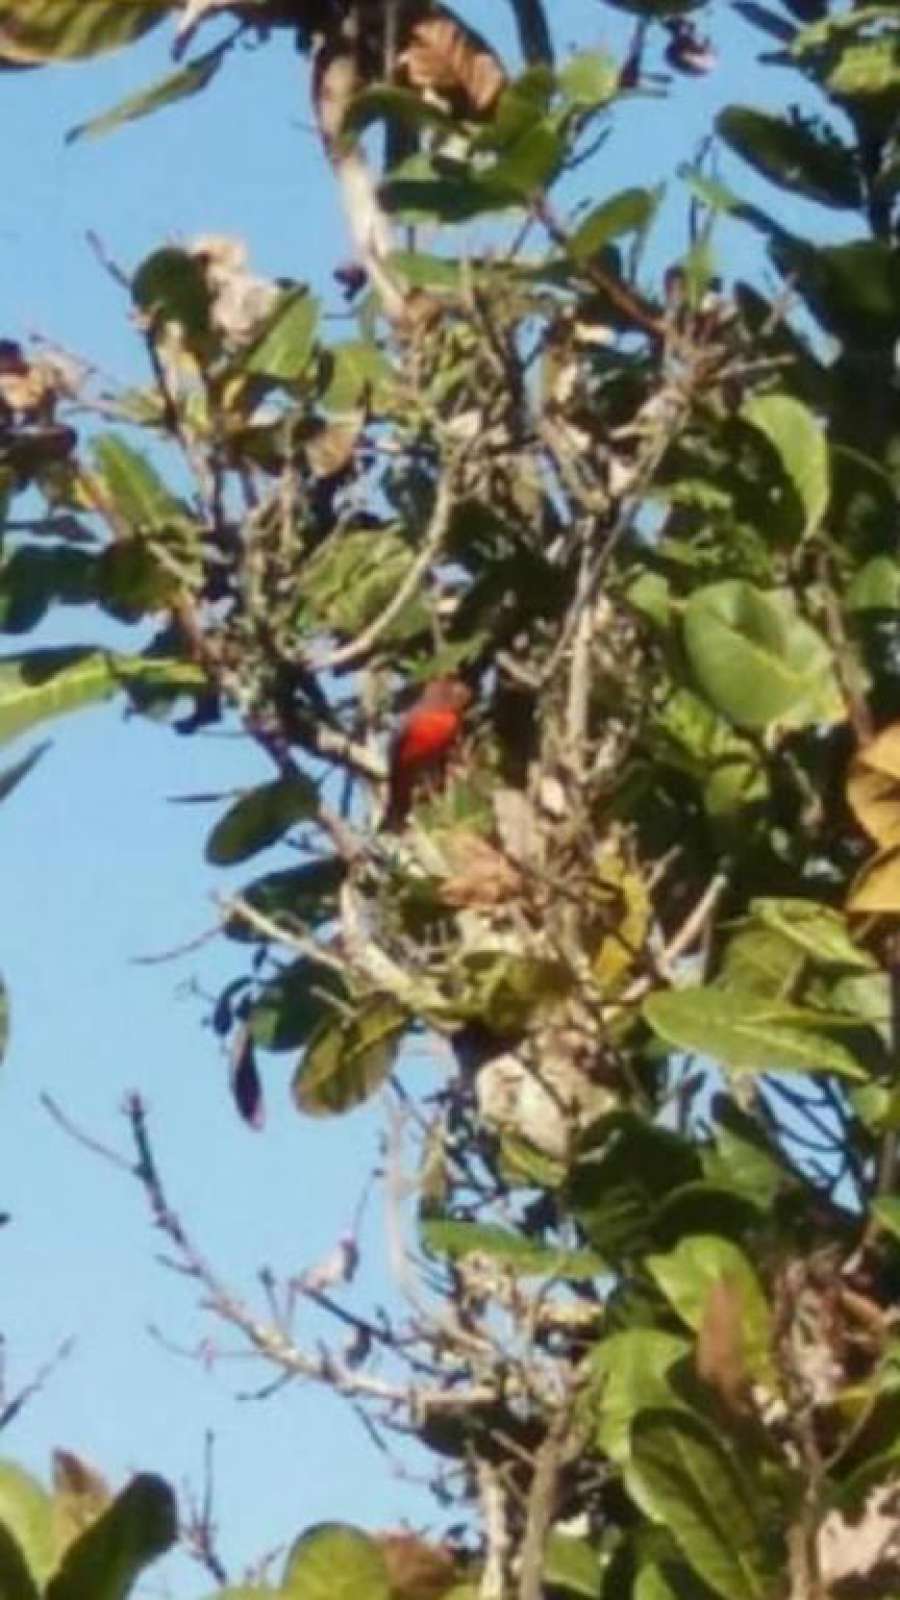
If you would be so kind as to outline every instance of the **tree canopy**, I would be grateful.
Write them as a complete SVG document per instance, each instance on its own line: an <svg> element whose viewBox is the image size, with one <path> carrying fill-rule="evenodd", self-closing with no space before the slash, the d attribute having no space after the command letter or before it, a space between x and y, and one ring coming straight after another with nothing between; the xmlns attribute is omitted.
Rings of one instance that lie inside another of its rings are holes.
<svg viewBox="0 0 900 1600"><path fill-rule="evenodd" d="M662 263L653 238L664 186L612 188L592 156L623 101L715 69L715 52L691 0L615 0L635 21L629 53L565 52L541 0L511 0L522 59L510 63L450 7L419 0L19 0L0 7L0 63L11 69L89 57L175 23L173 73L71 133L92 138L205 89L242 39L287 29L310 61L311 107L355 244L336 280L356 326L338 339L306 284L262 279L236 240L165 243L133 268L109 261L148 359L144 386L114 393L71 359L10 334L0 345L0 631L0 736L10 740L98 700L123 699L185 740L222 723L256 744L268 775L219 814L205 842L209 864L248 864L245 886L221 902L235 973L212 1007L239 1116L259 1121L269 1052L290 1052L297 1113L332 1118L381 1093L387 1126L383 1172L398 1304L380 1312L352 1307L353 1237L319 1271L277 1282L260 1308L236 1296L169 1202L140 1094L128 1106L133 1166L153 1219L204 1301L274 1372L317 1380L364 1407L375 1437L415 1436L431 1457L438 1532L364 1534L347 1519L300 1533L281 1571L221 1595L375 1599L836 1600L900 1593L897 1131L900 1126L900 565L897 554L900 121L900 15L894 5L737 0L771 66L787 73L783 111L729 105L682 181L686 250ZM118 1599L177 1533L171 1490L139 1476L115 1498L82 1462L62 1457L52 1497L10 1463L0 1473L0 1568L10 1600ZM134 649L33 644L24 639L61 605L132 625ZM724 216L767 250L768 291L716 255ZM289 1311L304 1296L334 1316L335 1342L304 1346ZM723 148L769 182L765 207L721 180ZM441 1092L424 1099L408 1061L411 1042L445 1064ZM396 730L427 725L398 808ZM792 227L796 196L822 209L815 239ZM41 755L34 746L0 775L2 798Z"/></svg>

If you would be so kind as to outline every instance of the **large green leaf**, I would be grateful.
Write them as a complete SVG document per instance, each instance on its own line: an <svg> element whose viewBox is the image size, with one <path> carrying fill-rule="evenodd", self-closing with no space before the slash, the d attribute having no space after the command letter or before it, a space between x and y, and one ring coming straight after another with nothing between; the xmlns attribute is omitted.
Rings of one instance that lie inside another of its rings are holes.
<svg viewBox="0 0 900 1600"><path fill-rule="evenodd" d="M20 633L32 629L43 617L54 602L80 604L95 598L98 571L97 558L93 553L71 548L63 544L46 546L35 543L22 545L0 566L0 630L10 633Z"/></svg>
<svg viewBox="0 0 900 1600"><path fill-rule="evenodd" d="M361 1530L345 1524L325 1523L311 1528L296 1541L288 1555L282 1585L282 1600L390 1600L390 1586L386 1561L376 1542Z"/></svg>
<svg viewBox="0 0 900 1600"><path fill-rule="evenodd" d="M611 1334L598 1343L592 1355L593 1370L601 1386L598 1414L598 1447L615 1462L623 1464L631 1454L632 1424L638 1412L658 1407L671 1408L677 1400L669 1375L673 1367L689 1358L692 1344L684 1337L654 1327L638 1327Z"/></svg>
<svg viewBox="0 0 900 1600"><path fill-rule="evenodd" d="M166 13L174 8L175 0L11 0L0 5L0 58L19 64L47 62L93 56L129 43L160 22Z"/></svg>
<svg viewBox="0 0 900 1600"><path fill-rule="evenodd" d="M684 641L691 668L700 687L714 706L739 726L762 729L774 724L796 728L844 720L846 710L834 673L830 649L820 634L798 615L791 600L780 592L765 592L742 580L729 580L694 591L684 613Z"/></svg>
<svg viewBox="0 0 900 1600"><path fill-rule="evenodd" d="M661 191L629 187L596 207L587 215L569 239L568 252L578 262L589 261L612 240L626 233L643 231L653 219L661 198Z"/></svg>
<svg viewBox="0 0 900 1600"><path fill-rule="evenodd" d="M427 1218L421 1225L422 1240L428 1249L455 1258L474 1252L489 1257L516 1275L553 1277L586 1280L599 1276L606 1269L602 1257L586 1250L575 1250L543 1244L502 1226L438 1218Z"/></svg>
<svg viewBox="0 0 900 1600"><path fill-rule="evenodd" d="M308 861L301 866L265 874L240 891L240 897L256 910L276 921L292 918L303 923L319 924L330 920L335 913L338 891L346 873L346 864L337 856ZM242 941L257 942L264 936L236 914L226 923L225 931L229 937Z"/></svg>
<svg viewBox="0 0 900 1600"><path fill-rule="evenodd" d="M53 1568L56 1557L50 1497L38 1482L14 1463L4 1460L0 1465L0 1577L3 1581L3 1600L9 1595L9 1600L29 1600L40 1591Z"/></svg>
<svg viewBox="0 0 900 1600"><path fill-rule="evenodd" d="M216 75L225 57L227 46L218 45L184 67L141 91L127 97L105 112L72 128L66 136L66 142L71 143L83 138L95 138L142 118L169 105L190 97L205 88Z"/></svg>
<svg viewBox="0 0 900 1600"><path fill-rule="evenodd" d="M293 1093L298 1108L309 1116L327 1116L344 1113L367 1100L381 1085L391 1070L408 1024L408 1014L389 998L368 1001L353 1017L334 1016L322 1021L312 1034L294 1078Z"/></svg>
<svg viewBox="0 0 900 1600"><path fill-rule="evenodd" d="M829 453L825 428L809 409L791 395L773 393L754 396L745 402L740 413L743 420L766 436L778 456L786 476L797 496L803 511L801 532L805 536L815 531L826 511L829 499Z"/></svg>
<svg viewBox="0 0 900 1600"><path fill-rule="evenodd" d="M188 693L203 686L203 672L190 664L158 658L121 656L84 647L39 649L24 655L0 657L0 742L13 737L41 721L106 700L119 691L165 690Z"/></svg>
<svg viewBox="0 0 900 1600"><path fill-rule="evenodd" d="M742 1353L747 1369L754 1377L771 1385L776 1380L772 1353L773 1327L768 1305L757 1275L743 1251L730 1241L714 1234L698 1234L684 1239L671 1251L646 1257L647 1268L680 1317L697 1333L702 1327L712 1289L724 1281L740 1299Z"/></svg>
<svg viewBox="0 0 900 1600"><path fill-rule="evenodd" d="M207 861L218 866L230 865L244 860L280 839L296 822L316 815L318 810L318 792L313 780L301 773L264 784L243 795L216 824L208 838L205 852Z"/></svg>
<svg viewBox="0 0 900 1600"><path fill-rule="evenodd" d="M200 353L208 350L211 333L211 294L203 263L199 256L175 247L163 247L153 253L142 262L132 280L132 294L136 305L157 331L171 321L178 324L184 332L189 347Z"/></svg>
<svg viewBox="0 0 900 1600"><path fill-rule="evenodd" d="M587 1600L597 1600L600 1590L604 1561L587 1539L571 1537L553 1530L547 1540L544 1551L543 1580L545 1584L583 1597Z"/></svg>
<svg viewBox="0 0 900 1600"><path fill-rule="evenodd" d="M309 627L319 626L338 633L355 634L378 616L403 582L415 558L414 549L393 529L350 529L327 538L303 568L301 623ZM383 635L386 641L409 639L427 624L427 612L420 598L413 596Z"/></svg>
<svg viewBox="0 0 900 1600"><path fill-rule="evenodd" d="M157 1476L142 1474L137 1476L90 1527L68 1548L58 1571L47 1586L46 1600L120 1600L125 1600L141 1572L175 1543L178 1529L175 1497L167 1484Z"/></svg>
<svg viewBox="0 0 900 1600"><path fill-rule="evenodd" d="M160 534L190 522L186 507L170 493L157 471L143 453L136 450L117 433L107 432L97 436L93 442L93 453L114 510L134 533Z"/></svg>
<svg viewBox="0 0 900 1600"><path fill-rule="evenodd" d="M567 1185L566 1203L599 1253L610 1261L644 1251L653 1241L653 1217L660 1204L674 1191L703 1177L699 1155L682 1139L663 1128L654 1127L630 1113L613 1113L596 1124L592 1132L596 1147L582 1154Z"/></svg>
<svg viewBox="0 0 900 1600"><path fill-rule="evenodd" d="M254 1043L262 1049L280 1051L296 1049L303 1044L318 1025L335 1014L335 999L346 997L339 978L332 968L321 965L308 958L302 958L293 963L267 984L250 1008L247 1021Z"/></svg>
<svg viewBox="0 0 900 1600"><path fill-rule="evenodd" d="M728 987L700 986L662 992L649 996L642 1005L645 1018L661 1038L678 1049L709 1057L733 1074L791 1071L806 1073L830 1073L852 1079L865 1080L866 1069L847 1046L815 1028L817 1014L750 991L737 991Z"/></svg>
<svg viewBox="0 0 900 1600"><path fill-rule="evenodd" d="M304 287L299 287L284 292L276 308L270 315L260 334L241 359L240 369L276 382L293 383L300 379L308 368L314 347L319 314L319 301Z"/></svg>
<svg viewBox="0 0 900 1600"><path fill-rule="evenodd" d="M790 280L793 288L801 294L825 329L852 347L886 348L900 339L900 254L885 242L872 239L858 239L842 245L826 246L780 235L773 240L769 249L781 273Z"/></svg>
<svg viewBox="0 0 900 1600"><path fill-rule="evenodd" d="M680 1409L661 1409L640 1414L633 1424L631 1457L624 1470L627 1489L645 1515L668 1529L690 1566L725 1600L773 1600L783 1584L784 1556L773 1542L770 1509L714 1432L699 1419Z"/></svg>
<svg viewBox="0 0 900 1600"><path fill-rule="evenodd" d="M829 206L841 209L856 209L862 202L861 182L852 152L833 136L826 138L817 134L806 124L744 106L729 106L720 113L716 122L717 131L724 142L765 176L790 191Z"/></svg>
<svg viewBox="0 0 900 1600"><path fill-rule="evenodd" d="M763 897L750 902L750 915L765 927L773 930L798 949L813 963L820 966L833 966L853 972L871 972L878 967L873 957L851 936L846 916L831 907L817 901L793 897L771 898Z"/></svg>

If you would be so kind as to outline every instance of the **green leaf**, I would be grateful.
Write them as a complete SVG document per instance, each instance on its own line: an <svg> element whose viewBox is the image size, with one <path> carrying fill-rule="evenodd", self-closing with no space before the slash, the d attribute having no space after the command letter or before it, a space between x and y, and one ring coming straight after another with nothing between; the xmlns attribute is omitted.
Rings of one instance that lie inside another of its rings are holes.
<svg viewBox="0 0 900 1600"><path fill-rule="evenodd" d="M45 741L32 749L25 757L0 772L0 801L4 800L17 786L32 769L50 747L50 741Z"/></svg>
<svg viewBox="0 0 900 1600"><path fill-rule="evenodd" d="M301 621L309 627L318 625L340 634L354 635L379 615L405 578L415 558L415 551L394 529L349 529L328 537L303 567ZM385 641L395 642L413 637L427 625L428 614L422 601L413 596L384 633Z"/></svg>
<svg viewBox="0 0 900 1600"><path fill-rule="evenodd" d="M313 353L319 314L319 301L304 287L298 287L284 293L275 310L267 320L258 338L240 359L239 371L260 375L274 382L289 384L298 381L307 370Z"/></svg>
<svg viewBox="0 0 900 1600"><path fill-rule="evenodd" d="M900 1197L891 1196L874 1199L872 1203L872 1213L881 1227L895 1239L900 1240Z"/></svg>
<svg viewBox="0 0 900 1600"><path fill-rule="evenodd" d="M157 330L170 322L178 324L184 331L190 348L205 353L211 337L211 295L202 260L198 256L174 247L165 247L153 253L141 264L132 280L132 295L136 306Z"/></svg>
<svg viewBox="0 0 900 1600"><path fill-rule="evenodd" d="M781 394L754 395L744 403L739 414L743 420L765 435L780 459L781 465L803 508L802 535L806 537L817 529L828 507L829 495L829 452L825 429L809 409L793 396Z"/></svg>
<svg viewBox="0 0 900 1600"><path fill-rule="evenodd" d="M333 414L345 414L369 405L377 409L385 403L389 393L392 370L387 358L374 343L360 340L347 342L329 347L323 354L325 386L320 398L323 408Z"/></svg>
<svg viewBox="0 0 900 1600"><path fill-rule="evenodd" d="M609 1261L644 1251L652 1242L653 1213L674 1190L703 1177L699 1155L668 1130L651 1126L630 1113L613 1113L597 1122L589 1133L594 1146L582 1153L566 1188L566 1204L583 1228L591 1244Z"/></svg>
<svg viewBox="0 0 900 1600"><path fill-rule="evenodd" d="M657 1407L672 1407L678 1400L669 1377L672 1368L689 1358L692 1346L686 1338L656 1328L639 1327L613 1333L598 1343L592 1355L593 1370L602 1387L598 1416L598 1447L614 1462L622 1466L631 1455L632 1427L635 1416L641 1411Z"/></svg>
<svg viewBox="0 0 900 1600"><path fill-rule="evenodd" d="M351 1526L337 1523L323 1523L308 1530L295 1542L287 1558L281 1593L282 1600L390 1600L390 1586L385 1559L376 1542L362 1531Z"/></svg>
<svg viewBox="0 0 900 1600"><path fill-rule="evenodd" d="M738 1466L734 1455L700 1419L680 1410L660 1410L641 1413L633 1424L632 1455L624 1470L627 1489L645 1515L669 1530L691 1568L725 1600L772 1600L783 1583L784 1556L773 1547L770 1510Z"/></svg>
<svg viewBox="0 0 900 1600"><path fill-rule="evenodd" d="M191 97L206 87L216 75L223 62L228 46L218 45L181 69L139 92L125 98L108 111L72 128L66 135L66 143L73 143L82 138L96 138L181 100Z"/></svg>
<svg viewBox="0 0 900 1600"><path fill-rule="evenodd" d="M545 119L527 130L512 145L508 146L494 166L478 174L478 186L482 188L489 199L496 195L501 201L511 197L527 202L551 183L565 154L565 141L562 134L550 119Z"/></svg>
<svg viewBox="0 0 900 1600"><path fill-rule="evenodd" d="M251 1036L258 1047L275 1052L296 1049L304 1043L315 1028L326 1019L335 1016L335 998L347 999L344 988L334 970L305 957L293 963L267 984L250 1008L247 1020Z"/></svg>
<svg viewBox="0 0 900 1600"><path fill-rule="evenodd" d="M789 191L833 208L856 209L862 204L861 182L851 150L839 143L836 137L827 138L817 135L808 125L744 106L730 106L720 112L716 120L717 133L729 147L766 177Z"/></svg>
<svg viewBox="0 0 900 1600"><path fill-rule="evenodd" d="M0 567L0 630L10 633L28 632L41 620L53 602L80 604L95 598L98 561L94 554L62 545L20 545Z"/></svg>
<svg viewBox="0 0 900 1600"><path fill-rule="evenodd" d="M169 1487L161 1478L146 1473L136 1476L80 1538L68 1548L58 1571L47 1586L47 1600L125 1600L141 1572L175 1543L178 1529L175 1497Z"/></svg>
<svg viewBox="0 0 900 1600"><path fill-rule="evenodd" d="M852 612L883 611L900 611L900 563L891 556L875 556L856 572L847 589L845 599L847 609Z"/></svg>
<svg viewBox="0 0 900 1600"><path fill-rule="evenodd" d="M828 1073L863 1081L868 1074L852 1052L837 1040L809 1027L815 1013L746 991L740 992L724 987L697 987L651 994L643 1003L643 1014L654 1031L669 1044L680 1050L711 1057L728 1073L736 1074L793 1071L803 1073Z"/></svg>
<svg viewBox="0 0 900 1600"><path fill-rule="evenodd" d="M336 914L337 894L346 873L345 863L337 856L308 861L299 867L267 873L239 891L239 897L270 919L292 918L296 921L317 924L330 920ZM235 915L226 924L225 931L228 936L242 942L257 942L264 936Z"/></svg>
<svg viewBox="0 0 900 1600"><path fill-rule="evenodd" d="M849 345L875 349L892 346L900 336L900 254L882 240L862 239L836 246L813 245L803 240L780 235L770 243L771 254L781 274L792 281L824 328Z"/></svg>
<svg viewBox="0 0 900 1600"><path fill-rule="evenodd" d="M4 1461L0 1463L0 1576L4 1581L3 1595L6 1600L6 1583L10 1583L10 1600L30 1600L40 1591L53 1568L56 1558L50 1497L36 1480L12 1462Z"/></svg>
<svg viewBox="0 0 900 1600"><path fill-rule="evenodd" d="M264 784L243 795L215 825L206 842L205 857L210 864L224 866L245 860L280 839L297 821L317 816L319 801L317 788L313 780L301 773Z"/></svg>
<svg viewBox="0 0 900 1600"><path fill-rule="evenodd" d="M0 7L0 59L19 64L59 61L93 56L129 43L159 23L167 12L173 9L172 0L130 0L126 5L120 0L15 0Z"/></svg>
<svg viewBox="0 0 900 1600"><path fill-rule="evenodd" d="M309 1116L324 1116L342 1114L367 1100L381 1085L391 1070L409 1021L408 1014L390 998L376 998L365 1003L353 1018L336 1016L322 1021L312 1034L293 1081L292 1090L297 1107Z"/></svg>
<svg viewBox="0 0 900 1600"><path fill-rule="evenodd" d="M845 708L833 669L831 651L820 634L796 613L791 598L779 592L765 592L742 580L730 580L694 591L687 603L683 622L685 648L696 680L713 705L739 726L764 729L775 723L794 728L845 720Z"/></svg>
<svg viewBox="0 0 900 1600"><path fill-rule="evenodd" d="M438 1218L426 1218L421 1225L421 1236L426 1249L455 1259L474 1252L486 1256L507 1268L516 1275L588 1280L598 1276L606 1270L604 1259L590 1251L567 1249L537 1242L502 1226Z"/></svg>
<svg viewBox="0 0 900 1600"><path fill-rule="evenodd" d="M612 240L625 233L642 231L649 226L657 210L661 197L661 191L638 188L626 189L594 208L580 224L568 241L568 253L579 263L589 261Z"/></svg>
<svg viewBox="0 0 900 1600"><path fill-rule="evenodd" d="M619 63L605 52L584 50L573 54L562 67L557 75L560 92L569 103L580 108L603 106L613 99L619 91L620 75Z"/></svg>
<svg viewBox="0 0 900 1600"><path fill-rule="evenodd" d="M543 1583L582 1596L587 1600L596 1600L599 1595L604 1563L594 1548L584 1539L571 1537L553 1530L549 1535L544 1548Z"/></svg>
<svg viewBox="0 0 900 1600"><path fill-rule="evenodd" d="M117 434L110 432L98 435L93 442L92 451L115 511L135 534L162 534L184 526L191 521L185 506L171 495L156 470L144 454L136 450Z"/></svg>
<svg viewBox="0 0 900 1600"><path fill-rule="evenodd" d="M192 665L160 658L119 656L85 647L39 649L24 655L0 657L0 742L10 739L39 722L108 699L118 691L149 689L191 692L204 685L203 673Z"/></svg>
<svg viewBox="0 0 900 1600"><path fill-rule="evenodd" d="M773 1327L768 1305L757 1275L743 1251L732 1242L718 1235L706 1234L684 1238L670 1253L647 1256L647 1268L675 1311L697 1333L702 1325L711 1290L724 1279L739 1294L741 1305L741 1329L744 1359L751 1374L769 1385L777 1383L772 1353Z"/></svg>
<svg viewBox="0 0 900 1600"><path fill-rule="evenodd" d="M870 972L878 968L874 958L850 936L846 917L831 907L812 900L790 897L754 899L750 904L750 915L764 926L780 934L790 943L802 951L813 964L821 966L834 966L854 972Z"/></svg>

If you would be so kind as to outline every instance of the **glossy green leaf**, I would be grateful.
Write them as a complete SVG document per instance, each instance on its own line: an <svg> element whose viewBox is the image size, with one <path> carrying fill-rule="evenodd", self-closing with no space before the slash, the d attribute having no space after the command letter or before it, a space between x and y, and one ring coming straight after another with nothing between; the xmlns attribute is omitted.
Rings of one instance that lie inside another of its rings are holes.
<svg viewBox="0 0 900 1600"><path fill-rule="evenodd" d="M826 433L822 424L805 405L790 395L772 393L753 396L743 403L740 414L741 418L764 435L777 453L787 479L792 486L803 509L802 533L805 537L817 529L827 509L829 498L829 454Z"/></svg>
<svg viewBox="0 0 900 1600"><path fill-rule="evenodd" d="M754 899L750 905L751 916L764 926L771 929L800 950L816 965L835 966L853 972L871 972L877 967L874 959L851 935L847 917L829 906L810 899L785 897Z"/></svg>
<svg viewBox="0 0 900 1600"><path fill-rule="evenodd" d="M816 133L806 124L744 106L729 106L720 113L715 123L720 137L728 146L765 176L789 191L838 209L856 209L862 202L861 184L852 152L835 138L826 138Z"/></svg>
<svg viewBox="0 0 900 1600"><path fill-rule="evenodd" d="M601 1386L598 1410L598 1446L614 1463L625 1464L631 1452L631 1430L634 1419L641 1411L658 1407L673 1407L677 1398L669 1376L671 1369L691 1356L691 1342L684 1337L654 1327L639 1327L610 1334L598 1343L592 1355L592 1368Z"/></svg>
<svg viewBox="0 0 900 1600"><path fill-rule="evenodd" d="M91 553L64 545L41 545L35 543L19 546L0 567L0 630L9 633L19 633L31 630L54 603L82 604L94 598L97 584L97 558Z"/></svg>
<svg viewBox="0 0 900 1600"><path fill-rule="evenodd" d="M299 773L261 785L243 795L216 824L208 838L205 851L206 859L210 864L221 866L231 865L246 859L280 839L297 822L317 815L319 802L317 786L309 777Z"/></svg>
<svg viewBox="0 0 900 1600"><path fill-rule="evenodd" d="M389 998L368 1001L353 1017L336 1016L323 1021L312 1034L293 1081L293 1095L299 1109L310 1116L327 1116L344 1113L367 1100L381 1085L393 1067L409 1019L407 1013Z"/></svg>
<svg viewBox="0 0 900 1600"><path fill-rule="evenodd" d="M743 1251L731 1241L716 1234L700 1234L685 1238L670 1252L647 1256L646 1265L657 1284L677 1313L696 1334L702 1325L711 1290L723 1280L740 1296L743 1355L749 1372L756 1378L771 1385L776 1381L772 1350L773 1327L768 1305L757 1275Z"/></svg>
<svg viewBox="0 0 900 1600"><path fill-rule="evenodd" d="M774 1600L783 1583L784 1555L773 1542L769 1508L739 1467L734 1452L727 1449L708 1425L684 1411L659 1409L639 1415L633 1424L632 1455L624 1470L627 1489L644 1514L668 1529L689 1565L724 1600Z"/></svg>
<svg viewBox="0 0 900 1600"><path fill-rule="evenodd" d="M814 1014L772 999L723 987L708 986L666 991L649 996L643 1003L643 1015L660 1038L676 1048L712 1058L731 1074L791 1071L803 1073L828 1073L864 1081L867 1072L849 1048L835 1039L809 1027Z"/></svg>
<svg viewBox="0 0 900 1600"><path fill-rule="evenodd" d="M299 1048L319 1024L335 1014L334 998L346 998L341 982L333 969L302 957L293 963L267 984L251 1006L247 1020L252 1040L260 1048L277 1052Z"/></svg>
<svg viewBox="0 0 900 1600"><path fill-rule="evenodd" d="M626 233L643 231L654 218L662 192L639 188L631 188L622 191L596 207L585 217L568 241L568 252L578 263L589 261L612 240Z"/></svg>
<svg viewBox="0 0 900 1600"><path fill-rule="evenodd" d="M43 1593L43 1586L53 1568L56 1557L50 1496L32 1476L10 1461L1 1461L0 1466L0 1577L10 1585L10 1600L30 1600L38 1592Z"/></svg>
<svg viewBox="0 0 900 1600"><path fill-rule="evenodd" d="M240 370L277 382L290 384L298 381L308 369L314 348L319 314L319 302L304 286L286 291L257 339L241 359Z"/></svg>
<svg viewBox="0 0 900 1600"><path fill-rule="evenodd" d="M570 1250L534 1241L503 1226L437 1218L426 1218L421 1225L421 1238L429 1250L455 1259L474 1252L488 1257L517 1275L589 1280L598 1276L605 1271L605 1264L600 1256L586 1250Z"/></svg>
<svg viewBox="0 0 900 1600"><path fill-rule="evenodd" d="M120 0L11 0L0 5L0 58L18 64L68 60L97 55L129 43L159 23L173 7L173 0L131 0L126 5Z"/></svg>
<svg viewBox="0 0 900 1600"><path fill-rule="evenodd" d="M293 1545L287 1559L281 1590L282 1600L390 1600L390 1586L385 1559L376 1542L361 1530L345 1524L323 1523L308 1530Z"/></svg>
<svg viewBox="0 0 900 1600"><path fill-rule="evenodd" d="M98 435L93 442L93 455L114 509L133 533L161 534L189 521L187 510L169 491L154 467L143 453L135 449L118 434L110 432Z"/></svg>
<svg viewBox="0 0 900 1600"><path fill-rule="evenodd" d="M620 71L618 62L604 51L578 51L568 58L558 73L559 88L566 100L579 107L592 107L604 105L614 98L619 91Z"/></svg>
<svg viewBox="0 0 900 1600"><path fill-rule="evenodd" d="M46 1600L125 1600L141 1572L175 1543L178 1530L176 1501L170 1487L161 1478L141 1473L124 1489L101 1515L67 1550L59 1568L46 1589Z"/></svg>
<svg viewBox="0 0 900 1600"><path fill-rule="evenodd" d="M208 86L218 72L225 57L225 47L217 46L182 68L141 91L127 97L105 112L72 128L65 137L68 144L84 138L96 138L194 95Z"/></svg>
<svg viewBox="0 0 900 1600"><path fill-rule="evenodd" d="M24 655L0 657L0 743L47 719L86 707L112 697L118 691L166 690L188 693L204 685L203 673L193 665L157 658L127 657L83 647L39 649Z"/></svg>
<svg viewBox="0 0 900 1600"><path fill-rule="evenodd" d="M139 267L132 280L132 295L136 306L147 318L153 328L158 330L173 321L183 329L190 348L200 352L207 349L211 335L211 294L202 260L196 255L175 247L164 247L152 253Z"/></svg>
<svg viewBox="0 0 900 1600"><path fill-rule="evenodd" d="M324 409L333 414L343 414L356 411L365 406L377 409L385 403L389 395L392 370L387 358L375 344L360 339L330 346L323 354L324 384L321 400Z"/></svg>
<svg viewBox="0 0 900 1600"><path fill-rule="evenodd" d="M572 1537L552 1530L544 1549L543 1580L545 1584L583 1597L587 1600L598 1600L604 1564L598 1553L586 1539Z"/></svg>
<svg viewBox="0 0 900 1600"><path fill-rule="evenodd" d="M308 861L299 867L270 872L239 890L239 897L268 918L277 921L286 918L317 925L330 920L336 912L338 891L346 873L345 863L335 856ZM225 930L229 937L242 941L258 941L264 936L236 915L227 922Z"/></svg>
<svg viewBox="0 0 900 1600"><path fill-rule="evenodd" d="M731 580L694 591L684 612L684 643L696 681L713 705L739 726L763 729L774 723L795 728L843 720L846 713L834 672L831 651L822 636L796 612L790 599L779 592L765 592L742 580Z"/></svg>

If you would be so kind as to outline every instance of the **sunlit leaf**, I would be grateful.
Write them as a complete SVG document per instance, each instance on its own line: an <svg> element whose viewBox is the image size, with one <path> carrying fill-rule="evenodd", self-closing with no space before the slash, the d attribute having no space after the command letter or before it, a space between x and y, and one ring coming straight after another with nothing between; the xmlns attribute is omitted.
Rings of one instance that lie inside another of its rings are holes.
<svg viewBox="0 0 900 1600"><path fill-rule="evenodd" d="M775 1379L772 1344L773 1328L771 1316L758 1276L744 1252L729 1240L710 1233L684 1238L670 1253L647 1256L647 1267L662 1291L680 1317L698 1334L703 1324L711 1291L722 1281L730 1285L740 1300L744 1353L749 1371L759 1380L772 1384Z"/></svg>
<svg viewBox="0 0 900 1600"><path fill-rule="evenodd" d="M12 1462L4 1461L0 1463L0 1577L10 1588L10 1600L35 1600L53 1568L56 1558L50 1497L36 1480Z"/></svg>
<svg viewBox="0 0 900 1600"><path fill-rule="evenodd" d="M661 1038L676 1048L706 1056L719 1063L727 1072L736 1074L787 1071L806 1073L831 1073L853 1079L865 1079L867 1070L846 1045L810 1026L815 1014L765 997L712 986L665 991L647 997L642 1008L646 1019Z"/></svg>
<svg viewBox="0 0 900 1600"><path fill-rule="evenodd" d="M745 401L740 414L743 420L764 434L778 455L786 476L793 488L803 509L802 532L805 536L815 531L827 510L829 495L829 454L825 429L808 408L789 394L773 394L756 395Z"/></svg>
<svg viewBox="0 0 900 1600"><path fill-rule="evenodd" d="M174 1494L160 1477L142 1474L135 1477L85 1533L69 1547L58 1570L47 1586L46 1600L84 1600L89 1594L92 1600L125 1600L141 1572L173 1545L177 1536L177 1514Z"/></svg>
<svg viewBox="0 0 900 1600"><path fill-rule="evenodd" d="M293 1545L288 1555L280 1593L283 1600L390 1600L390 1588L386 1563L376 1541L357 1528L340 1523L323 1523L309 1529Z"/></svg>
<svg viewBox="0 0 900 1600"><path fill-rule="evenodd" d="M258 337L241 359L239 370L264 377L274 382L293 383L300 379L307 370L313 352L319 313L319 303L304 286L286 291Z"/></svg>
<svg viewBox="0 0 900 1600"><path fill-rule="evenodd" d="M455 1259L473 1252L486 1256L517 1275L577 1279L589 1279L599 1276L606 1268L601 1256L585 1250L569 1250L532 1240L502 1226L438 1218L426 1218L421 1225L422 1239L428 1249Z"/></svg>
<svg viewBox="0 0 900 1600"><path fill-rule="evenodd" d="M154 689L188 693L203 686L204 676L194 665L157 658L125 657L84 647L39 649L24 655L0 657L0 742L13 737L44 720L106 700L119 691Z"/></svg>
<svg viewBox="0 0 900 1600"><path fill-rule="evenodd" d="M0 58L19 64L46 62L94 56L127 44L158 24L173 7L173 0L131 0L126 5L120 0L13 0L0 6Z"/></svg>
<svg viewBox="0 0 900 1600"><path fill-rule="evenodd" d="M349 1017L337 1015L321 1022L312 1034L294 1078L293 1093L298 1108L309 1116L328 1116L343 1113L368 1099L381 1085L391 1070L408 1023L408 1014L389 998L371 1000Z"/></svg>
<svg viewBox="0 0 900 1600"><path fill-rule="evenodd" d="M172 104L190 97L207 87L216 75L225 57L225 48L217 46L178 71L169 75L147 88L123 99L108 111L72 128L65 137L69 144L84 138L96 138Z"/></svg>

